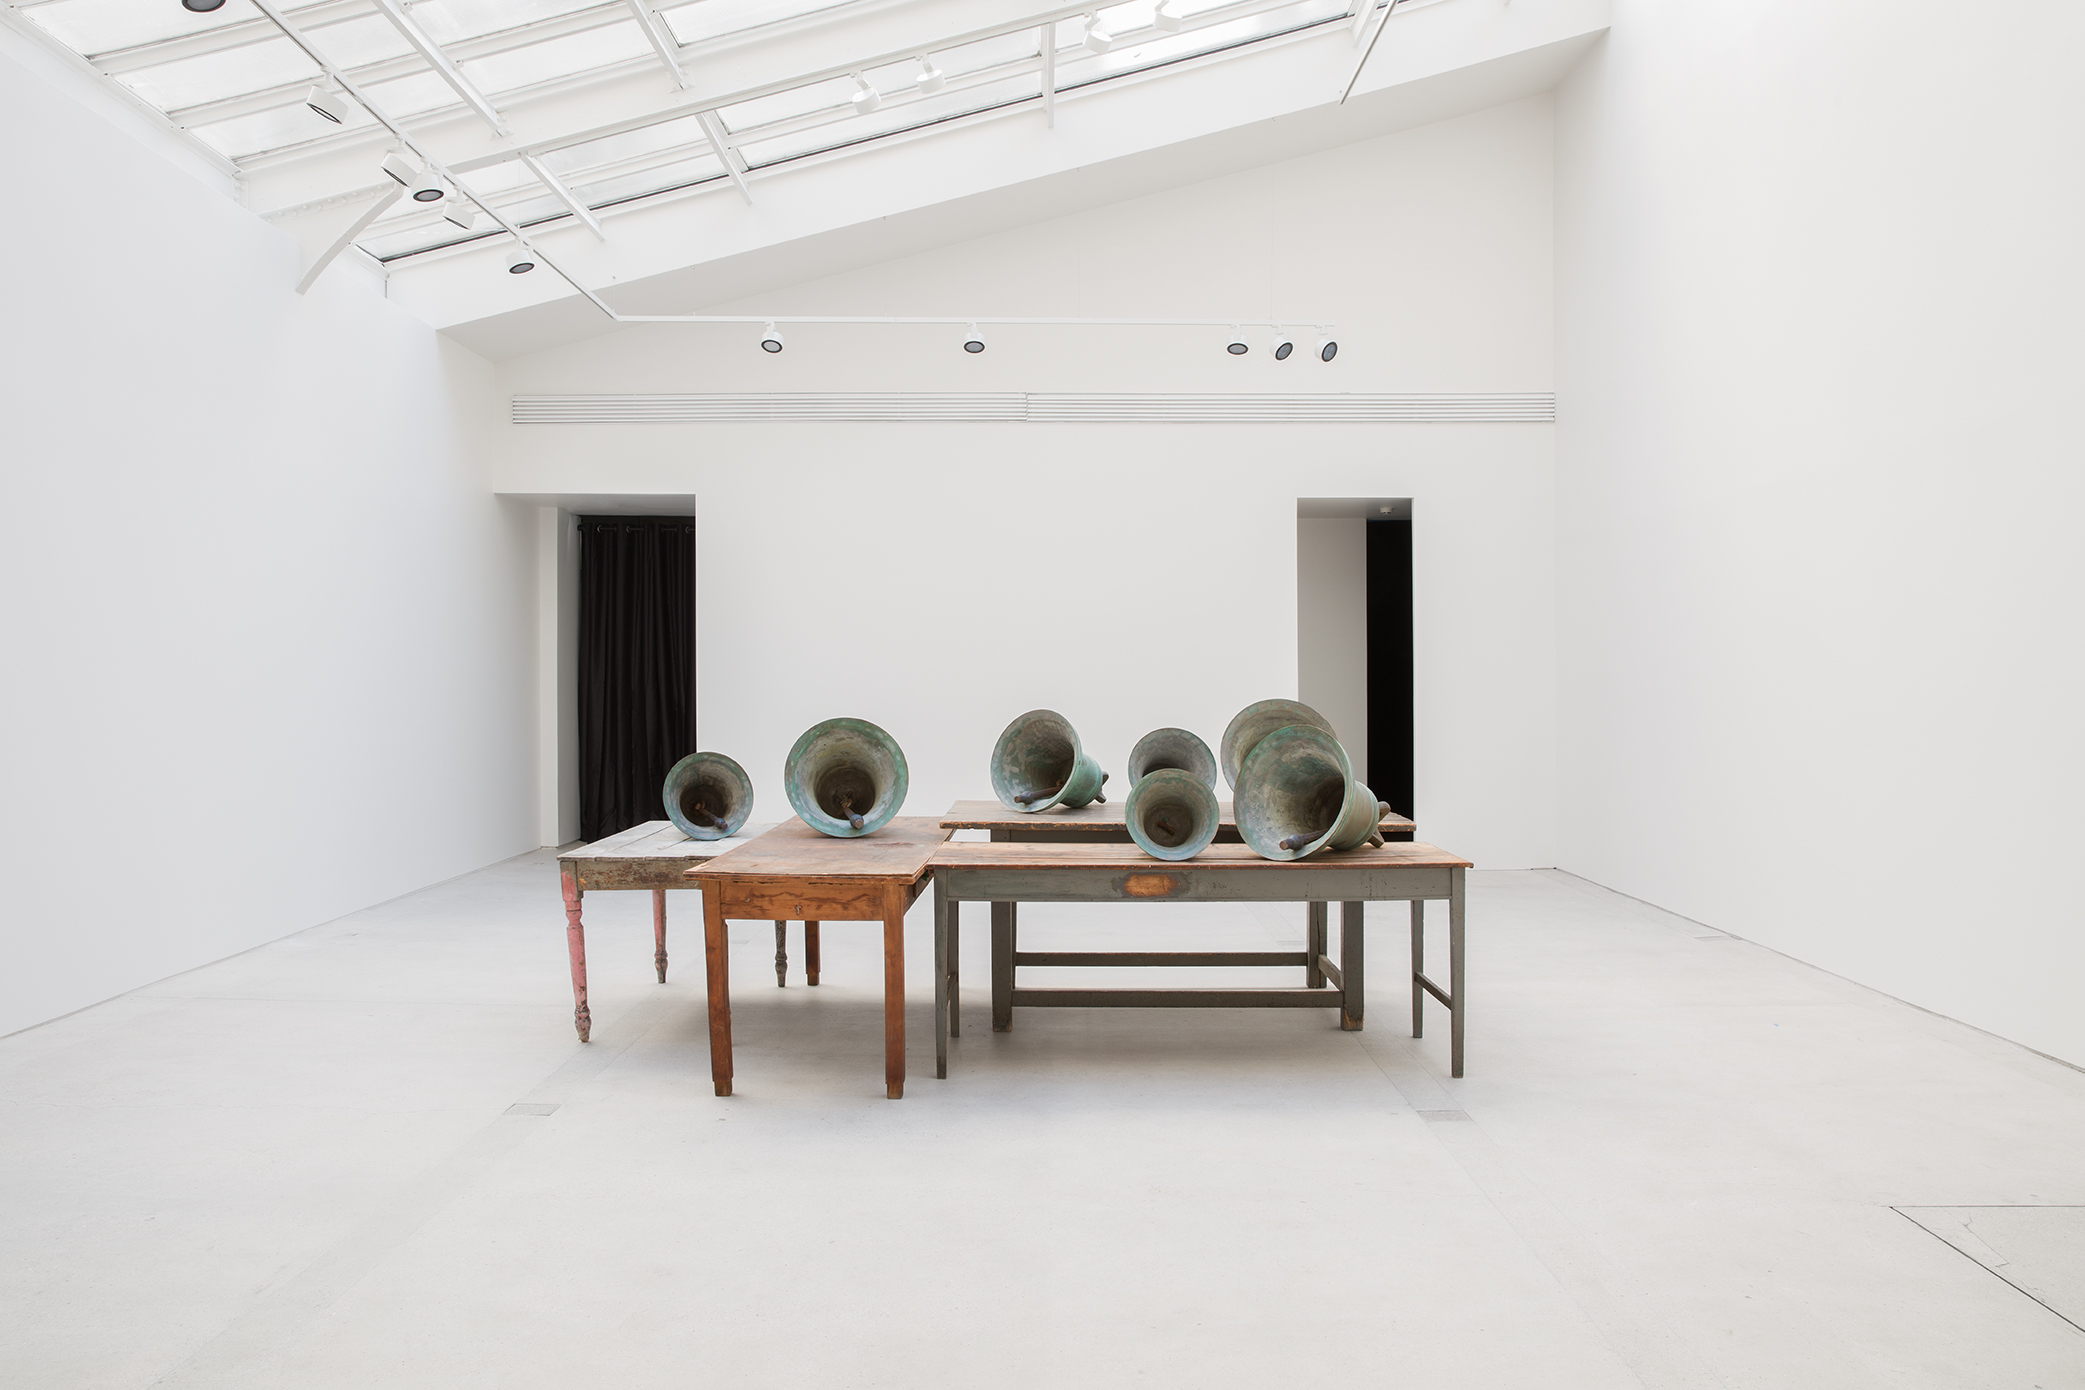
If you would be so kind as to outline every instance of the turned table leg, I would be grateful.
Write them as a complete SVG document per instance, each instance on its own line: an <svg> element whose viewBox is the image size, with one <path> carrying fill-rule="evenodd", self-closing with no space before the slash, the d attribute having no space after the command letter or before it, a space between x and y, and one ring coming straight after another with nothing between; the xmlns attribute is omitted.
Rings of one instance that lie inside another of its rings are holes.
<svg viewBox="0 0 2085 1390"><path fill-rule="evenodd" d="M705 930L705 948L711 1061L715 1095L723 1097L732 1095L732 1056L727 925L723 916L721 894L714 888L706 886L703 891Z"/></svg>
<svg viewBox="0 0 2085 1390"><path fill-rule="evenodd" d="M887 898L884 909L885 1071L888 1098L895 1100L903 1097L905 1077L904 904L901 891Z"/></svg>
<svg viewBox="0 0 2085 1390"><path fill-rule="evenodd" d="M582 891L573 870L566 868L561 871L561 882L567 920L568 947L574 996L574 1021L579 1041L590 1042L590 1015L587 993L584 931L581 914Z"/></svg>
<svg viewBox="0 0 2085 1390"><path fill-rule="evenodd" d="M666 891L655 888L652 892L655 941L655 965L658 983L666 983L668 960L666 945Z"/></svg>
<svg viewBox="0 0 2085 1390"><path fill-rule="evenodd" d="M787 957L786 952L786 922L782 920L774 921L776 949L774 961L778 987L786 987Z"/></svg>

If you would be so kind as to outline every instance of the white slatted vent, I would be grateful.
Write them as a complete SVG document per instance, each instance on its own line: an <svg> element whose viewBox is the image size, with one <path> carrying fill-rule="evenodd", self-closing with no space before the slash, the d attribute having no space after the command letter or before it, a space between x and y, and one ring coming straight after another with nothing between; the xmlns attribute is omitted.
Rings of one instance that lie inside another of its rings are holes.
<svg viewBox="0 0 2085 1390"><path fill-rule="evenodd" d="M512 402L514 424L606 424L611 423L1008 421L1062 423L1320 423L1551 422L1556 416L1552 393L1391 394L1269 393L1261 394L885 393L708 393L597 395L516 395Z"/></svg>

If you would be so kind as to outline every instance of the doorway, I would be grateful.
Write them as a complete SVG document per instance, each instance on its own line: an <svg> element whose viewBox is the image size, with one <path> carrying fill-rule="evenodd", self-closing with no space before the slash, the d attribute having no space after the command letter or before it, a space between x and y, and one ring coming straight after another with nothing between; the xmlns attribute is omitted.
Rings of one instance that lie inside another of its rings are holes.
<svg viewBox="0 0 2085 1390"><path fill-rule="evenodd" d="M576 519L579 542L579 600L576 684L580 836L591 843L643 822L664 819L660 790L671 765L696 748L695 649L695 527L693 517L582 515Z"/></svg>
<svg viewBox="0 0 2085 1390"><path fill-rule="evenodd" d="M1328 717L1368 786L1397 813L1416 819L1412 551L1412 501L1408 498L1311 498L1298 500L1298 698ZM1412 839L1409 831L1391 838Z"/></svg>

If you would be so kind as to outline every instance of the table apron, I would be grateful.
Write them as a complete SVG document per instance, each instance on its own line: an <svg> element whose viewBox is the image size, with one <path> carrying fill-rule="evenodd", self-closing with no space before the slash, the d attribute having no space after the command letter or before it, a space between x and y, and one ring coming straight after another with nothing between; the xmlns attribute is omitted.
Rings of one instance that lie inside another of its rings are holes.
<svg viewBox="0 0 2085 1390"><path fill-rule="evenodd" d="M574 861L572 865L575 879L582 891L602 891L699 888L699 882L685 877L686 870L707 862L707 858L688 859Z"/></svg>
<svg viewBox="0 0 2085 1390"><path fill-rule="evenodd" d="M1151 869L1088 868L1066 865L1043 868L1011 869L935 866L947 898L958 901L1009 901L1025 903L1134 901L1201 902L1405 901L1450 898L1454 869L1438 866L1315 867L1222 869L1197 867L1190 861L1175 863L1153 860Z"/></svg>
<svg viewBox="0 0 2085 1390"><path fill-rule="evenodd" d="M916 884L890 884L873 880L844 882L824 881L809 878L764 880L689 880L708 891L715 890L721 894L722 914L728 919L757 919L810 921L883 920L890 891L898 891L908 907L926 881L924 877Z"/></svg>

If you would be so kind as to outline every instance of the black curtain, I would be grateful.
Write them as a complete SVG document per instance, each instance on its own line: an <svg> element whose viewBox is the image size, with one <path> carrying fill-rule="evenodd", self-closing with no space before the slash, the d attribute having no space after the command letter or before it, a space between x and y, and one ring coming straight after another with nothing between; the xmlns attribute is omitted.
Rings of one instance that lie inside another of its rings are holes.
<svg viewBox="0 0 2085 1390"><path fill-rule="evenodd" d="M662 787L667 772L678 759L695 750L695 531L693 518L581 517L577 520L581 543L577 698L581 836L590 843L645 821L663 819Z"/></svg>
<svg viewBox="0 0 2085 1390"><path fill-rule="evenodd" d="M1414 800L1413 608L1411 520L1372 520L1367 523L1366 568L1367 572L1368 786L1397 813L1416 819ZM1407 831L1391 838L1409 840L1414 837Z"/></svg>

